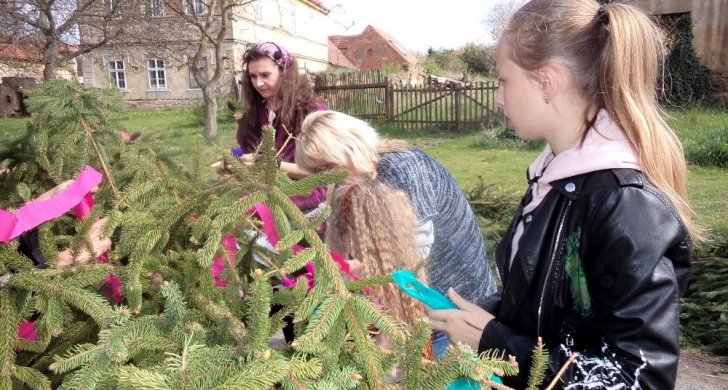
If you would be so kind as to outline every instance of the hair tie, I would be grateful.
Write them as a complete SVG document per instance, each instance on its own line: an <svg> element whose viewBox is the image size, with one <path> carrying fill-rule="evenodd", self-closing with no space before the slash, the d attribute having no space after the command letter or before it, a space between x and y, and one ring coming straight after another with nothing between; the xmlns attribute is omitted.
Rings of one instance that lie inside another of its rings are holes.
<svg viewBox="0 0 728 390"><path fill-rule="evenodd" d="M257 45L256 49L267 56L283 70L287 70L292 62L293 58L286 49L280 46L273 42L265 42Z"/></svg>
<svg viewBox="0 0 728 390"><path fill-rule="evenodd" d="M605 26L609 25L609 16L607 12L606 7L602 5L601 4L598 8L596 15L596 21L597 23Z"/></svg>

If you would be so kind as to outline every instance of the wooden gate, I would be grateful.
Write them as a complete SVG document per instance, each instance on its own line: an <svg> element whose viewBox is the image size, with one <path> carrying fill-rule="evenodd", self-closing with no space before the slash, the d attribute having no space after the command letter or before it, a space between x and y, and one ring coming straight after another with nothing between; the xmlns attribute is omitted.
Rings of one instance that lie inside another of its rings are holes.
<svg viewBox="0 0 728 390"><path fill-rule="evenodd" d="M319 99L332 110L343 112L364 119L374 119L380 121L385 121L387 117L386 102L386 91L388 87L388 77L380 72L358 72L334 74L317 74L314 81L315 89Z"/></svg>
<svg viewBox="0 0 728 390"><path fill-rule="evenodd" d="M503 113L495 104L495 95L498 85L495 81L467 83L451 82L443 83L429 82L423 85L413 85L392 82L387 76L380 72L373 72L358 72L335 74L316 74L314 78L316 92L320 100L327 105L329 109L342 112L364 119L390 123L399 128L408 129L436 128L461 130L493 126L503 122Z"/></svg>
<svg viewBox="0 0 728 390"><path fill-rule="evenodd" d="M393 111L390 121L397 127L409 129L415 129L433 127L458 130L485 127L489 127L503 121L502 113L495 104L495 94L498 87L496 82L459 83L420 85L413 86L405 85L394 85L392 89Z"/></svg>

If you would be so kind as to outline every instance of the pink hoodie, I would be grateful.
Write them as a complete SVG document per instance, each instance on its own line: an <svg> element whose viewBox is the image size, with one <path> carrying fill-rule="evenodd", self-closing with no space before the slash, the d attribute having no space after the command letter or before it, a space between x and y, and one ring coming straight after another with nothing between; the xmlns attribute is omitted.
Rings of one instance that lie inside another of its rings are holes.
<svg viewBox="0 0 728 390"><path fill-rule="evenodd" d="M522 215L526 215L535 209L542 201L552 188L550 182L582 174L601 170L617 168L627 168L641 170L637 156L627 140L623 131L613 120L606 110L602 109L598 114L594 125L587 134L582 144L574 146L555 156L549 144L529 167L529 180L539 177L532 187L532 201L524 207ZM519 222L511 244L511 264L518 249L518 245L524 229L523 222Z"/></svg>

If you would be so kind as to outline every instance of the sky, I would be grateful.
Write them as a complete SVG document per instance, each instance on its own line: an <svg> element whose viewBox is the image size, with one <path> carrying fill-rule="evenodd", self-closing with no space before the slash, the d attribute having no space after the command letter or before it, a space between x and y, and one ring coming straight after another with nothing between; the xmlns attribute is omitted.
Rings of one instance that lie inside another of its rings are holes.
<svg viewBox="0 0 728 390"><path fill-rule="evenodd" d="M331 10L330 16L341 24L339 31L333 34L348 35L360 34L369 23L389 33L406 48L411 51L425 53L430 46L434 49L449 48L459 48L470 42L477 43L489 43L492 39L483 21L488 12L498 0L326 0L322 2Z"/></svg>

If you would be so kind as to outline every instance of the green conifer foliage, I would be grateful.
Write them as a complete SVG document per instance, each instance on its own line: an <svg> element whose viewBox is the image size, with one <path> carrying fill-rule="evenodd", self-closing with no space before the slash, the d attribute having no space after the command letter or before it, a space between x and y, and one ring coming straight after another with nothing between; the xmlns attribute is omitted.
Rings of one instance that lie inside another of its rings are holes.
<svg viewBox="0 0 728 390"><path fill-rule="evenodd" d="M293 182L277 168L272 128L264 129L260 163L250 166L232 160L233 174L207 183L200 179L207 164L181 164L175 148L153 147L141 143L126 144L120 141L117 120L121 99L114 91L84 88L72 82L59 80L44 83L29 94L28 103L34 115L22 144L0 151L0 166L10 169L0 176L0 190L12 195L3 200L2 208L15 208L57 184L74 177L86 163L93 166L105 176L90 218L83 222L64 216L39 227L43 252L49 265L63 246L90 247L83 237L95 217L109 217L105 232L114 242L109 265L79 265L39 270L15 250L17 243L0 247L0 381L0 390L22 385L35 389L270 389L339 389L397 387L441 389L456 378L471 378L487 385L491 374L506 375L515 373L514 365L495 354L476 355L462 347L453 347L441 362L422 361L421 352L431 329L422 323L411 326L396 323L362 293L366 288L393 282L387 274L358 282L345 282L317 232L330 210L309 221L288 198L343 179L345 172L324 173ZM281 237L275 253L253 244L261 226L249 211L257 202L269 206ZM274 286L310 261L316 268L315 286L308 292L306 279L301 277L294 288L273 290ZM119 276L124 287L124 303L115 305L101 293L101 285L109 272ZM297 339L288 346L270 341L283 327L282 317L293 314ZM37 341L18 340L17 324L32 317L39 336ZM223 258L226 287L216 287L209 269L217 255ZM378 350L370 333L371 325L390 336L394 345L391 351ZM240 247L234 259L220 246L222 237L233 235ZM387 383L387 371L400 366L405 375L401 383ZM285 308L271 317L272 304L282 304ZM293 255L292 247L303 242L307 248ZM198 161L198 156L184 156L186 161Z"/></svg>

